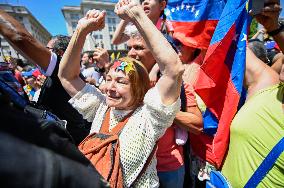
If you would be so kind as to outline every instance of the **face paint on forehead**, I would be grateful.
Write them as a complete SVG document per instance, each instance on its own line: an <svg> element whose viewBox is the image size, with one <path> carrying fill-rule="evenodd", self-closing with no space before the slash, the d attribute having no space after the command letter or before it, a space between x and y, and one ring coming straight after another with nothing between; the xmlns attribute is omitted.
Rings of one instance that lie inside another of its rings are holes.
<svg viewBox="0 0 284 188"><path fill-rule="evenodd" d="M128 75L130 72L134 71L133 65L134 67L133 63L131 63L124 61L116 60L118 61L115 61L113 66L112 67L115 71L119 71L120 70L124 72Z"/></svg>

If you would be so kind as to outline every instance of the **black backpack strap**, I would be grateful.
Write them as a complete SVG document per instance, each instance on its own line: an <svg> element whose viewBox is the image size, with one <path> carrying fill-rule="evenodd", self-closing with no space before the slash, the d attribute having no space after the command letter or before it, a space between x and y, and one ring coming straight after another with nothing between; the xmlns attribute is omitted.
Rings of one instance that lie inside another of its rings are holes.
<svg viewBox="0 0 284 188"><path fill-rule="evenodd" d="M190 178L190 171L191 167L190 163L190 140L188 139L186 143L183 145L184 163L185 172L184 179L184 183L183 187L185 188L190 187L191 183ZM181 111L186 112L186 108L187 104L186 95L183 81L182 83L180 95L181 103Z"/></svg>
<svg viewBox="0 0 284 188"><path fill-rule="evenodd" d="M181 111L185 112L186 110L187 103L185 91L184 84L182 81L180 96L181 102Z"/></svg>

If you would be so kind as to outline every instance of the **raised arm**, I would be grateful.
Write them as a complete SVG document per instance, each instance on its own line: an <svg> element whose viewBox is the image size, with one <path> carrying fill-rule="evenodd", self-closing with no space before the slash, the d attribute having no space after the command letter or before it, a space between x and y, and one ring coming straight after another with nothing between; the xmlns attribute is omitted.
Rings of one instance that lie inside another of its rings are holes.
<svg viewBox="0 0 284 188"><path fill-rule="evenodd" d="M260 37L258 36L261 36L259 40L262 41L263 41L263 37L264 33L266 33L265 29L261 29L257 31L251 38L252 39L256 39Z"/></svg>
<svg viewBox="0 0 284 188"><path fill-rule="evenodd" d="M95 31L103 28L105 23L105 12L101 12L97 10L91 10L87 12L85 17L79 20L78 25L72 37L67 49L62 58L59 68L58 76L63 86L70 96L72 97L78 92L85 86L85 82L79 77L80 71L80 56L87 34L93 31Z"/></svg>
<svg viewBox="0 0 284 188"><path fill-rule="evenodd" d="M273 85L279 83L279 76L272 68L268 66L255 56L251 50L247 48L246 61L245 84L248 89L248 98L258 91ZM279 29L278 20L281 9L279 0L265 0L265 6L260 14L256 15L255 17L258 22L264 26L268 33L274 31L276 31L278 27ZM273 35L274 40L278 43L279 46L282 51L284 50L284 33L283 31Z"/></svg>
<svg viewBox="0 0 284 188"><path fill-rule="evenodd" d="M0 10L0 33L13 47L16 50L23 56L28 60L34 64L35 64L39 65L45 72L48 67L50 61L51 53L48 49L35 39L24 27L24 26L11 16L2 10Z"/></svg>
<svg viewBox="0 0 284 188"><path fill-rule="evenodd" d="M127 41L129 38L124 32L126 27L129 22L125 21L126 20L121 20L114 33L112 41L113 44L117 45Z"/></svg>
<svg viewBox="0 0 284 188"><path fill-rule="evenodd" d="M175 118L174 120L174 124L194 134L198 135L202 133L203 129L203 121L202 114L198 106L192 106L186 108L186 112L183 112L181 111L177 113Z"/></svg>
<svg viewBox="0 0 284 188"><path fill-rule="evenodd" d="M258 91L273 85L279 83L279 75L270 67L263 62L258 58L255 55L247 46L246 61L245 82L245 86L246 86L248 90L247 99L248 99Z"/></svg>
<svg viewBox="0 0 284 188"><path fill-rule="evenodd" d="M181 78L183 71L183 67L178 55L160 32L153 23L147 16L140 5L134 1L126 2L122 7L121 4L117 4L115 11L122 19L126 20L130 20L137 28L142 36L157 62L162 73L162 76L157 83L159 92L160 92L162 102L167 105L173 103L178 97L180 93L181 82Z"/></svg>

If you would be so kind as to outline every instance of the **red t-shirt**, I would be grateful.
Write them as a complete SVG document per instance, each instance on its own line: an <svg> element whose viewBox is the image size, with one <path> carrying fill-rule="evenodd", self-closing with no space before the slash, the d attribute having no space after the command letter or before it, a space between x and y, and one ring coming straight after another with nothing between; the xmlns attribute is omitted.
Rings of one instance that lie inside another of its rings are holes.
<svg viewBox="0 0 284 188"><path fill-rule="evenodd" d="M160 139L158 143L158 148L156 156L157 156L157 171L161 172L170 171L176 170L184 164L183 155L183 146L177 145L175 139L175 125L173 124L172 126L167 129L165 133ZM188 107L197 105L193 91L193 87L187 84L184 84L185 93L187 101L187 105Z"/></svg>

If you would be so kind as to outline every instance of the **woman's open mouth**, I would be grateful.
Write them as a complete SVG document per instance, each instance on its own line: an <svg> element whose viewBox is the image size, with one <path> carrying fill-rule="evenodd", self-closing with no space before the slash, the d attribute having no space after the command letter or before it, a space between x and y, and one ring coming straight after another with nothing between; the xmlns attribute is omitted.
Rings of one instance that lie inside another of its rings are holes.
<svg viewBox="0 0 284 188"><path fill-rule="evenodd" d="M121 98L122 97L119 97L107 95L108 99L111 100L117 100Z"/></svg>
<svg viewBox="0 0 284 188"><path fill-rule="evenodd" d="M150 12L150 8L146 6L143 8L143 9L145 13L149 13Z"/></svg>

